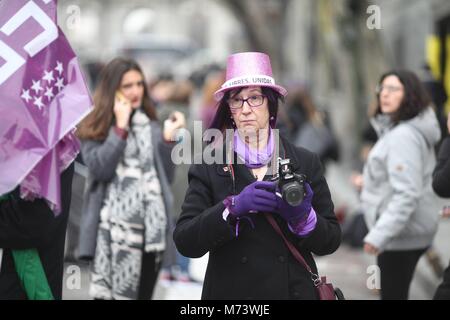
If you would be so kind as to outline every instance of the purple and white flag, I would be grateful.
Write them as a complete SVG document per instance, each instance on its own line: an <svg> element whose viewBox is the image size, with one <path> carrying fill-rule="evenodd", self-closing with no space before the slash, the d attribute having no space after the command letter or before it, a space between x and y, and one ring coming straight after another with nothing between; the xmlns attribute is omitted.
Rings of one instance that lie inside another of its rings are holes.
<svg viewBox="0 0 450 320"><path fill-rule="evenodd" d="M60 211L60 174L74 159L79 151L79 142L74 135L74 128L91 110L92 102L75 54L56 22L57 0L2 0L0 4L0 195L10 192L20 184L22 197L30 199L37 197L44 197L56 213Z"/></svg>

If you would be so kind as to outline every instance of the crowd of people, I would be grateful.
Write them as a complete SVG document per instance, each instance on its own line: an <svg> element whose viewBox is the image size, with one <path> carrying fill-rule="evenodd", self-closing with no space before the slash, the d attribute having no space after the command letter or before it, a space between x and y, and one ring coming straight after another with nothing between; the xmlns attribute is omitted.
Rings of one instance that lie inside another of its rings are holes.
<svg viewBox="0 0 450 320"><path fill-rule="evenodd" d="M320 299L315 282L320 276L313 255L331 255L348 236L336 216L332 199L333 189L328 186L325 169L329 161L340 161L340 144L326 109L317 107L310 92L303 85L284 87L276 83L268 54L255 52L243 52L229 56L225 69L215 68L204 76L200 84L166 75L154 83L147 83L142 69L135 60L117 57L103 67L95 85L93 111L78 125L77 136L82 144L79 160L88 170L80 209L79 236L68 238L70 245L66 247L66 257L90 262L90 297L94 299L151 299L158 278L182 281L194 281L189 271L189 260L210 253L203 285L202 299ZM364 137L369 142L363 151L361 173L351 178L361 198L360 222L360 245L366 253L376 256L381 273L380 299L408 299L410 286L419 259L432 247L439 220L438 211L448 218L450 209L436 207L437 195L450 198L450 120L445 122L426 86L412 71L392 70L381 75L375 93L376 105ZM47 204L40 200L28 201L20 198L18 189L0 199L0 248L6 248L0 256L0 299L27 299L15 270L13 250L37 247L53 298L62 299L62 274L65 234L69 215L73 164L61 174L61 191L62 213L54 219ZM192 131L193 120L201 121L204 129L232 132L229 143L212 140L205 142L218 154L223 155L221 163L174 166L170 153L178 141L175 134L182 128ZM434 299L450 299L450 267L447 267ZM295 248L310 268L302 266L291 253L290 247Z"/></svg>

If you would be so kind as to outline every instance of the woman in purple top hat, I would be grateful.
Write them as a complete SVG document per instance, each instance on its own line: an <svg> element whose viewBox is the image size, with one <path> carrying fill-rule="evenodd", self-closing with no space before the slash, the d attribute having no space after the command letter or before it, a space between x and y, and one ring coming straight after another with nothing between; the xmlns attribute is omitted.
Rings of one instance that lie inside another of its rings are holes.
<svg viewBox="0 0 450 320"><path fill-rule="evenodd" d="M212 164L201 163L192 165L189 172L189 186L174 233L175 244L182 255L194 258L210 253L202 294L202 299L319 299L309 272L297 262L271 223L275 222L283 234L302 255L315 275L317 270L312 254L324 255L333 253L339 246L341 239L341 231L335 215L330 193L318 156L304 149L295 147L290 142L279 136L275 128L279 101L283 101L287 93L286 89L276 84L272 74L270 59L265 53L247 52L231 55L227 62L226 81L215 94L218 105L217 112L209 129L219 130L229 138L222 145L216 135L213 146L214 159L222 159ZM288 159L290 164L283 165Z"/></svg>

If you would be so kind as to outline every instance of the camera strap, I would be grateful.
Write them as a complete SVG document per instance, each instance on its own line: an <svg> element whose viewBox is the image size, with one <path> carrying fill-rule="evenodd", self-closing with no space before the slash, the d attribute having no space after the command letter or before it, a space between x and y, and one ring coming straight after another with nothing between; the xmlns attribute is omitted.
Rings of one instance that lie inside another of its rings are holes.
<svg viewBox="0 0 450 320"><path fill-rule="evenodd" d="M270 214L266 213L264 214L266 218L275 230L282 238L289 250L298 262L303 265L310 274L313 279L313 280L319 277L315 274L312 271L312 270L303 257L300 253L294 246L286 237L283 233L273 217Z"/></svg>
<svg viewBox="0 0 450 320"><path fill-rule="evenodd" d="M275 220L270 214L266 213L264 214L266 218L275 230L282 238L289 250L297 261L302 265L304 266L306 270L310 273L312 279L315 284L316 285L321 283L316 280L320 280L318 275L314 273L303 257L300 253L295 247L286 237L283 233Z"/></svg>

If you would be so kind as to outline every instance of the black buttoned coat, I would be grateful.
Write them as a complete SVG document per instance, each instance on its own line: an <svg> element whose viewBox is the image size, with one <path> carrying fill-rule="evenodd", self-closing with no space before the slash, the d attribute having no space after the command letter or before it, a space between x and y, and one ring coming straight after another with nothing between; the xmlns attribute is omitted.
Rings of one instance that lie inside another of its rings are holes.
<svg viewBox="0 0 450 320"><path fill-rule="evenodd" d="M181 254L194 258L200 257L209 252L209 259L203 286L202 299L318 299L310 273L294 259L280 236L269 223L264 215L260 213L250 214L254 227L244 219L240 224L238 237L235 233L235 228L223 219L224 206L222 202L225 198L233 193L232 178L226 164L193 164L189 172L189 186L174 233L174 241ZM315 229L306 237L298 237L289 230L286 222L277 213L272 213L278 224L286 236L298 249L315 273L317 269L312 254L319 255L331 254L339 247L341 239L341 230L334 213L334 208L329 189L323 174L323 170L318 156L304 149L295 147L283 139L284 158L290 158L295 172L305 174L314 192L312 205L317 215L317 223ZM234 164L233 168L235 173L235 189L238 194L248 185L256 180L248 169L243 164ZM264 180L270 178L267 174Z"/></svg>

